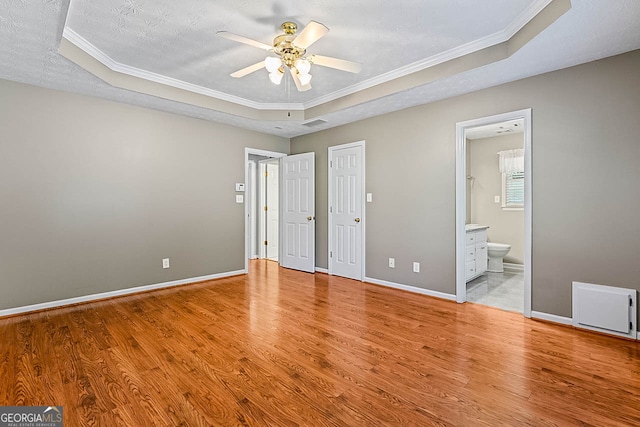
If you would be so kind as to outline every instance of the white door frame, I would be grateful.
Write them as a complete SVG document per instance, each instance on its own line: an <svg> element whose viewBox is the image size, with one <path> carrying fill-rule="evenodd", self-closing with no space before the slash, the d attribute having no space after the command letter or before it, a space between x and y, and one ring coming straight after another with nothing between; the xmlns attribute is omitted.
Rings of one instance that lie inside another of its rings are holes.
<svg viewBox="0 0 640 427"><path fill-rule="evenodd" d="M366 163L365 140L349 143L328 147L328 208L328 250L327 254L328 264L328 274L333 275L333 266L331 256L331 252L333 249L333 235L332 231L333 223L333 216L331 210L331 202L333 194L332 177L333 179L333 170L329 163L333 156L334 151L347 148L361 147L362 151L361 204L361 225L362 229L361 236L361 255L362 259L361 272L361 281L364 281L366 269L366 196L365 191Z"/></svg>
<svg viewBox="0 0 640 427"><path fill-rule="evenodd" d="M525 228L524 251L524 317L531 317L531 300L532 292L531 288L532 268L532 161L532 109L526 109L456 123L456 302L461 303L466 302L465 255L465 249L466 195L466 131L471 128L517 119L524 119L525 174L525 197L524 218Z"/></svg>
<svg viewBox="0 0 640 427"><path fill-rule="evenodd" d="M244 268L244 272L248 274L248 261L251 255L251 243L250 238L251 238L250 203L246 203L248 194L245 194L244 212L245 236L245 247ZM246 147L245 146L244 155L244 182L248 183L250 178L249 171L249 155L255 155L275 158L279 158L287 156L287 153L276 152ZM245 184L245 189L249 188ZM254 187L253 191L255 191Z"/></svg>

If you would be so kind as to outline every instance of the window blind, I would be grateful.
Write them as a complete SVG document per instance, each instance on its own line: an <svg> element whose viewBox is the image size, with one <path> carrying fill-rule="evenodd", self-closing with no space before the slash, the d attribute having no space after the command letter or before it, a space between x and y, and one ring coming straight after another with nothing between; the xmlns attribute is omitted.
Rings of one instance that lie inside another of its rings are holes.
<svg viewBox="0 0 640 427"><path fill-rule="evenodd" d="M524 206L524 172L509 172L505 174L505 183L504 206L507 207L520 207Z"/></svg>

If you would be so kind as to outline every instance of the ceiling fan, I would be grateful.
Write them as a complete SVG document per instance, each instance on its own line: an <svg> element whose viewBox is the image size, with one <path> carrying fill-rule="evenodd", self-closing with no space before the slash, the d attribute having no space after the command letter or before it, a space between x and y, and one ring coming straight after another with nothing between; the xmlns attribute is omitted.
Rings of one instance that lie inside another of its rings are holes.
<svg viewBox="0 0 640 427"><path fill-rule="evenodd" d="M297 23L287 21L282 24L281 29L285 32L274 38L272 45L267 44L226 31L218 31L217 35L221 37L265 50L278 56L269 56L264 60L239 70L230 75L238 79L265 67L269 73L270 80L275 84L280 84L287 69L290 73L299 92L311 89L310 81L312 77L309 73L312 64L354 73L359 73L362 67L360 63L319 55L307 55L306 49L325 35L329 30L326 26L313 20L297 34Z"/></svg>

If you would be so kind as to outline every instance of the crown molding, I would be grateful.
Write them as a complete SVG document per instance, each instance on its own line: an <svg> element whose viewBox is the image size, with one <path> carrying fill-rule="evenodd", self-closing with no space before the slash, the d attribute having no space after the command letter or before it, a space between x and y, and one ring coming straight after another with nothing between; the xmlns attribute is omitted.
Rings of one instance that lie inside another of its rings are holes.
<svg viewBox="0 0 640 427"><path fill-rule="evenodd" d="M536 0L530 7L526 9L503 31L506 37L505 40L509 39L515 35L519 31L528 23L550 4L555 0Z"/></svg>
<svg viewBox="0 0 640 427"><path fill-rule="evenodd" d="M242 98L166 76L117 62L110 57L69 27L65 26L63 32L63 37L89 55L113 71L180 89L188 91L251 108L259 110L280 110L284 109L293 110L304 110L303 104L294 104L260 103Z"/></svg>
<svg viewBox="0 0 640 427"><path fill-rule="evenodd" d="M268 111L286 110L295 111L304 111L403 77L502 43L508 41L532 20L554 0L536 0L503 30L487 36L434 55L337 91L316 98L304 103L264 103L253 101L156 73L123 64L114 60L65 24L62 37L113 71L183 90L257 110Z"/></svg>
<svg viewBox="0 0 640 427"><path fill-rule="evenodd" d="M421 60L407 65L335 92L322 96L304 104L305 109L312 108L358 92L411 74L437 65L481 50L504 42L510 39L554 0L537 0L524 11L507 27L503 30Z"/></svg>

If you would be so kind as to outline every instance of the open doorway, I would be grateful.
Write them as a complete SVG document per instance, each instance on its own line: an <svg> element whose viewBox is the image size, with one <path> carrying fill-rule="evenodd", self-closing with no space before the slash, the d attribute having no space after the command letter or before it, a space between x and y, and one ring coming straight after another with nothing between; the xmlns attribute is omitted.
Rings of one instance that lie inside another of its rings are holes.
<svg viewBox="0 0 640 427"><path fill-rule="evenodd" d="M482 217L484 221L489 221L489 216L475 215L468 208L472 200L472 186L480 184L469 168L471 146L482 132L498 132L501 125L503 133L515 133L514 128L522 128L522 136L509 143L502 141L495 142L506 146L495 153L494 166L499 167L499 152L508 157L504 162L518 161L522 165L506 173L501 169L494 171L501 174L502 179L512 179L512 189L522 185L519 198L501 190L499 194L492 194L493 203L506 213L521 211L524 228L522 243L513 238L514 246L520 245L519 254L522 272L514 275L521 275L523 284L522 309L513 310L522 312L527 317L531 317L531 142L531 110L527 109L458 123L456 129L457 146L456 173L456 298L458 302L464 302L470 299L467 293L467 283L489 274L488 270L495 270L496 279L505 280L504 274L498 272L503 269L503 258L498 259L494 248L492 256L488 258L488 225L477 223L471 219ZM506 238L497 231L495 241ZM522 144L522 152L516 152L518 144ZM487 191L496 193L496 188ZM488 209L486 205L478 209ZM504 187L505 180L500 185ZM518 156L522 157L514 160Z"/></svg>
<svg viewBox="0 0 640 427"><path fill-rule="evenodd" d="M272 162L274 169L277 163L277 179L273 180L272 185L277 188L272 193L277 192L277 222L277 232L273 226L271 235L277 245L276 255L279 264L283 267L312 273L315 272L315 153L311 152L292 155L249 148L245 148L245 182L246 200L244 212L245 218L245 272L248 272L249 259L259 257L260 245L268 246L268 238L258 241L260 234L259 225L260 211L264 212L264 205L261 206L259 192L260 185L258 177L261 161L267 169ZM265 217L265 222L271 220ZM269 251L266 247L265 254ZM269 235L268 229L265 235Z"/></svg>
<svg viewBox="0 0 640 427"><path fill-rule="evenodd" d="M257 245L260 250L258 251L260 259L267 259L278 262L279 242L279 160L271 158L257 160L257 166L258 173L254 184L259 202L255 208L255 212L257 219Z"/></svg>
<svg viewBox="0 0 640 427"><path fill-rule="evenodd" d="M275 261L279 261L279 209L280 205L279 184L279 160L287 154L256 149L246 148L245 153L245 217L246 221L245 228L245 270L248 271L248 259L267 259Z"/></svg>
<svg viewBox="0 0 640 427"><path fill-rule="evenodd" d="M466 129L466 234L465 279L467 283L467 301L519 313L524 313L524 129L523 118Z"/></svg>
<svg viewBox="0 0 640 427"><path fill-rule="evenodd" d="M250 154L248 158L248 177L246 183L247 208L248 212L247 219L249 223L249 234L248 238L250 249L249 259L269 259L278 262L279 228L279 183L278 179L279 173L279 159L260 155Z"/></svg>

